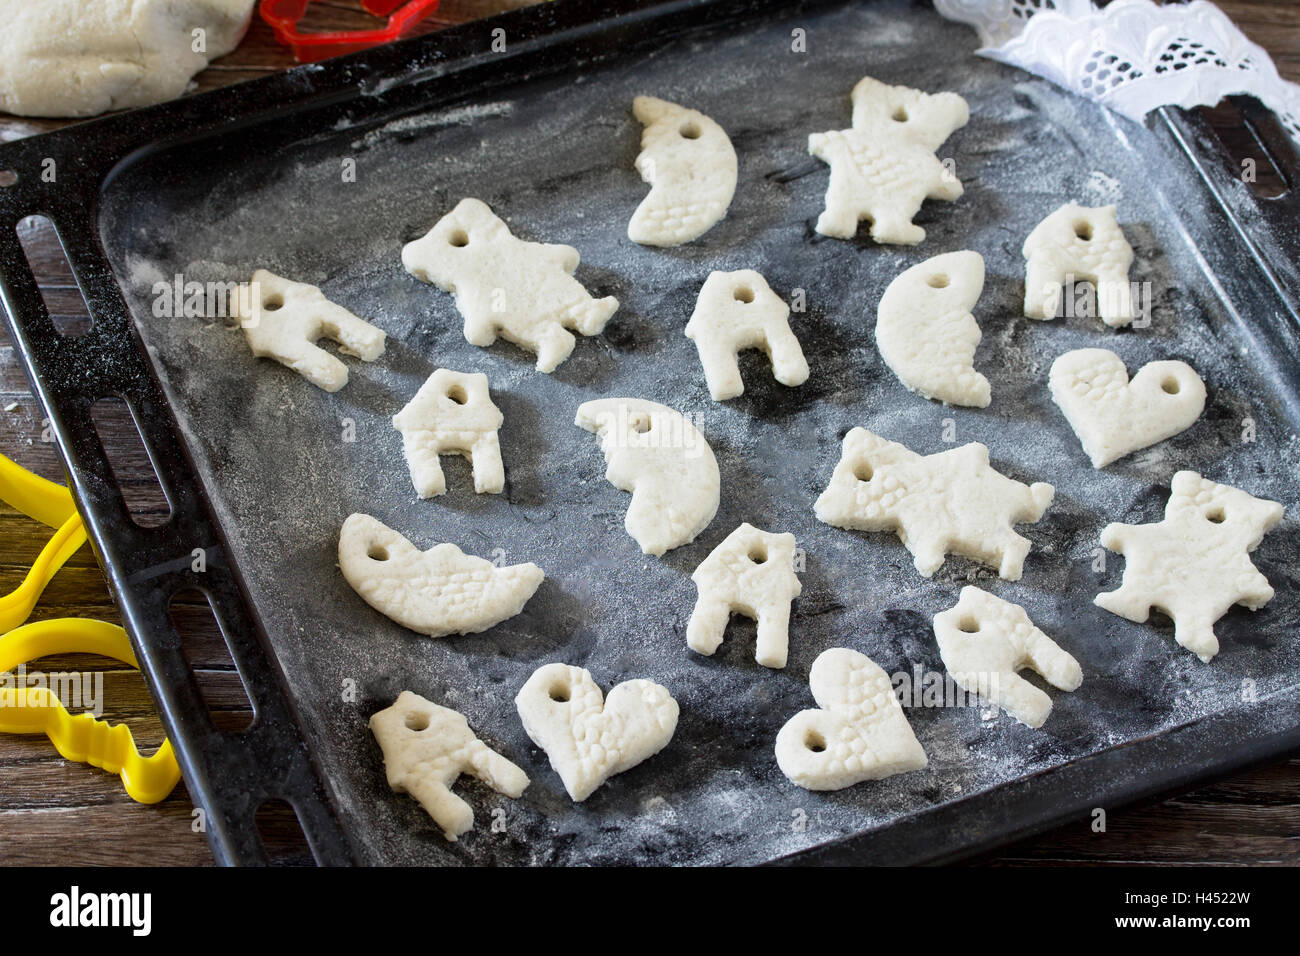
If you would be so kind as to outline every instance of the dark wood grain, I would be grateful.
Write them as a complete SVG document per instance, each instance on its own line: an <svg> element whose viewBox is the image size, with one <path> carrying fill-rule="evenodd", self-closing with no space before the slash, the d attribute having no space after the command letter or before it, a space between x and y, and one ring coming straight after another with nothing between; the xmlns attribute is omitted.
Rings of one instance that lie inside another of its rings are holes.
<svg viewBox="0 0 1300 956"><path fill-rule="evenodd" d="M1300 758L1293 757L1185 794L1131 808L1109 808L1105 833L1094 832L1089 817L978 861L984 865L1300 864ZM9 864L204 864L212 862L205 838L193 829L192 806L183 785L162 803L147 808L131 801L113 776L61 759L43 738L0 736L0 861ZM46 477L62 479L57 449L43 438L42 412L31 396L5 334L0 330L0 451ZM177 615L209 706L221 727L235 728L248 720L247 703L223 643L201 601L178 601ZM73 656L39 662L49 670L100 670L104 676L105 716L125 722L149 753L162 741L163 731L141 677L133 671L100 659ZM1224 0L1220 4L1252 38L1270 51L1284 76L1300 81L1300 5L1289 0ZM52 582L32 618L80 616L119 620L92 554L83 547ZM26 223L20 231L46 300L62 327L72 332L85 327L85 309L50 230ZM101 423L131 506L144 516L165 514L165 505L128 422L120 416ZM290 66L293 60L257 19L240 48L196 77L195 89L207 90ZM17 586L48 536L48 530L0 505L0 594ZM438 14L422 27L426 31L520 4L523 0L444 0ZM312 4L312 28L356 28L371 22L352 3L319 0ZM303 853L285 813L267 820L263 831L276 854L300 863ZM63 122L0 116L0 139L11 139L59 127Z"/></svg>

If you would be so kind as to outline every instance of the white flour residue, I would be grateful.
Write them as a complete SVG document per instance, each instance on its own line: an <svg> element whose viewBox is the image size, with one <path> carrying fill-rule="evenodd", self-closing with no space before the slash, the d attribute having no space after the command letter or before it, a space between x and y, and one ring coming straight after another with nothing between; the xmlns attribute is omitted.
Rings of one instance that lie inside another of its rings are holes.
<svg viewBox="0 0 1300 956"><path fill-rule="evenodd" d="M514 109L513 103L507 101L468 105L457 109L403 117L385 124L373 130L351 144L353 149L367 148L389 136L420 130L456 125L468 125L478 120L509 115Z"/></svg>
<svg viewBox="0 0 1300 956"><path fill-rule="evenodd" d="M1123 188L1117 180L1098 170L1094 170L1089 173L1085 188L1104 204L1118 203L1123 197Z"/></svg>

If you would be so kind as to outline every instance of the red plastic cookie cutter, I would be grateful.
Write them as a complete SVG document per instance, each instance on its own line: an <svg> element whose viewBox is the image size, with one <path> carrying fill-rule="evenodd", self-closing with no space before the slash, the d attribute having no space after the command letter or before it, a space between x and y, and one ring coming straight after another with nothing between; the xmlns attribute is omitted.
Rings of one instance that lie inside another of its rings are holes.
<svg viewBox="0 0 1300 956"><path fill-rule="evenodd" d="M376 29L341 31L299 32L298 27L311 0L261 0L259 10L261 16L272 28L278 41L289 47L299 62L311 62L383 44L402 37L437 8L439 0L363 0L360 6L368 13L377 17L389 16L386 26Z"/></svg>

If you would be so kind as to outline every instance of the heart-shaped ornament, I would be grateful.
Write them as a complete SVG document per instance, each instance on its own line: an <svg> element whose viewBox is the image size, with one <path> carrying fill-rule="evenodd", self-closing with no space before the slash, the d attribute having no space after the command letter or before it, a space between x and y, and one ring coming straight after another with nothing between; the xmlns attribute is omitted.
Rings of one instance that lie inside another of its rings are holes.
<svg viewBox="0 0 1300 956"><path fill-rule="evenodd" d="M1183 361L1157 361L1146 364L1130 381L1125 365L1115 353L1105 349L1090 348L1065 352L1054 361L1048 378L1052 398L1061 409L1095 468L1100 468L1132 452L1155 444L1186 430L1202 413L1206 398L1205 386L1196 371Z"/></svg>
<svg viewBox="0 0 1300 956"><path fill-rule="evenodd" d="M524 727L532 741L544 750L573 801L582 802L610 777L633 767L662 750L674 736L680 708L665 687L647 680L630 680L613 687L606 699L587 669L553 662L536 670L516 696L516 705Z"/></svg>
<svg viewBox="0 0 1300 956"><path fill-rule="evenodd" d="M928 761L907 720L887 674L865 655L848 648L831 648L817 657L810 671L810 686L819 709L804 710L790 719L778 733L775 750L779 769L796 784L810 790L839 790L859 782L924 768Z"/></svg>

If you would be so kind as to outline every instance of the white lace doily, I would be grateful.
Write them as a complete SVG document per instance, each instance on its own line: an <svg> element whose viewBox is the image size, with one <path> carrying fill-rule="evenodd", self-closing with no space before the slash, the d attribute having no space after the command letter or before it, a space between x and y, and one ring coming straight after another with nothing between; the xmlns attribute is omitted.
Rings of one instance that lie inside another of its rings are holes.
<svg viewBox="0 0 1300 956"><path fill-rule="evenodd" d="M1267 52L1244 35L1221 10L1207 0L1159 6L1147 0L1119 0L1098 11L1089 0L933 0L937 10L947 18L970 24L977 30L984 45L979 54L1032 72L1140 122L1146 113L1162 105L1194 106L1213 105L1229 94L1251 94L1277 114L1291 136L1300 144L1300 86L1282 79Z"/></svg>

